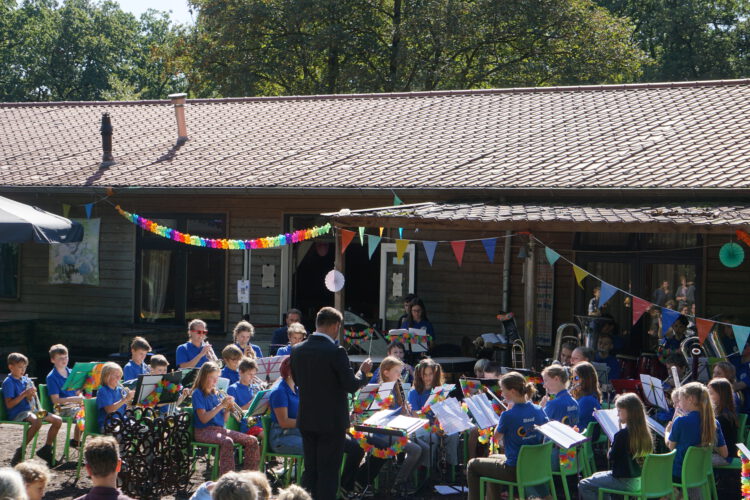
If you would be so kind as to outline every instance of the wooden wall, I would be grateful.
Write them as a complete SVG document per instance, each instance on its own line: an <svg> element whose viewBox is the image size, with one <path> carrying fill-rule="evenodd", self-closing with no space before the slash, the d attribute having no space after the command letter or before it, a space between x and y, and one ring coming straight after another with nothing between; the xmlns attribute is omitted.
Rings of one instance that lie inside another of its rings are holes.
<svg viewBox="0 0 750 500"><path fill-rule="evenodd" d="M750 296L747 291L750 280L750 251L743 243L739 243L745 249L745 261L735 269L726 268L719 260L719 251L721 246L729 241L729 237L722 235L708 235L703 238L706 243L704 280L705 284L705 292L700 295L705 298L705 317L709 318L719 315L733 317L732 322L743 325L750 325Z"/></svg>

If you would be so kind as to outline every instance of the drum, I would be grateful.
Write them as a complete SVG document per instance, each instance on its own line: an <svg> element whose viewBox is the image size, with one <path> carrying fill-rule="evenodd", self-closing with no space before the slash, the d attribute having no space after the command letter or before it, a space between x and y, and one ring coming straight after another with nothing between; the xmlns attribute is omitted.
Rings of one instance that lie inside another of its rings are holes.
<svg viewBox="0 0 750 500"><path fill-rule="evenodd" d="M617 360L620 370L620 379L636 379L638 376L638 358L633 356L625 355L616 355Z"/></svg>

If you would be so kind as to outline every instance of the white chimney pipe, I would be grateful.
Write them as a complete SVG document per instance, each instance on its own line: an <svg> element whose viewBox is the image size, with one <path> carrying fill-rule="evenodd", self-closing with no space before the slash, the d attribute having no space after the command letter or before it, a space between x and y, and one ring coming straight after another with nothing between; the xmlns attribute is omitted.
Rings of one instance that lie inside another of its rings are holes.
<svg viewBox="0 0 750 500"><path fill-rule="evenodd" d="M188 140L185 115L186 93L179 93L175 94L171 94L168 96L174 106L178 132L178 143L182 143Z"/></svg>

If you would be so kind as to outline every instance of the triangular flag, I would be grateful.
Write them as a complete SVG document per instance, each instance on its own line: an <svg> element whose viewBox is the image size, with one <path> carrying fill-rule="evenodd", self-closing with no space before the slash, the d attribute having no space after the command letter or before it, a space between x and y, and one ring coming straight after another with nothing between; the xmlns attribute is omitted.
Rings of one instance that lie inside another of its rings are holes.
<svg viewBox="0 0 750 500"><path fill-rule="evenodd" d="M495 238L485 239L481 240L483 244L490 263L494 263L494 259L496 247L497 239Z"/></svg>
<svg viewBox="0 0 750 500"><path fill-rule="evenodd" d="M589 275L589 273L583 269L578 266L574 265L573 264L573 268L577 282L579 287L583 288L582 282L585 277Z"/></svg>
<svg viewBox="0 0 750 500"><path fill-rule="evenodd" d="M91 217L93 207L94 203L89 203L85 205L85 210L87 219L90 219Z"/></svg>
<svg viewBox="0 0 750 500"><path fill-rule="evenodd" d="M662 333L664 336L670 328L681 315L678 311L666 308L662 308L661 316L662 318Z"/></svg>
<svg viewBox="0 0 750 500"><path fill-rule="evenodd" d="M409 240L401 239L397 239L396 242L397 260L401 261L409 243Z"/></svg>
<svg viewBox="0 0 750 500"><path fill-rule="evenodd" d="M403 228L399 227L398 230L399 234L399 238L403 238Z"/></svg>
<svg viewBox="0 0 750 500"><path fill-rule="evenodd" d="M343 254L348 246L351 242L355 234L353 231L342 229L341 232L341 254Z"/></svg>
<svg viewBox="0 0 750 500"><path fill-rule="evenodd" d="M635 325L644 313L650 309L651 303L638 297L632 296L633 302L632 300L633 314L632 324Z"/></svg>
<svg viewBox="0 0 750 500"><path fill-rule="evenodd" d="M430 265L431 267L433 262L434 256L436 250L437 242L435 241L423 241L423 246Z"/></svg>
<svg viewBox="0 0 750 500"><path fill-rule="evenodd" d="M62 204L63 214L63 216L67 218L69 215L71 205L67 204Z"/></svg>
<svg viewBox="0 0 750 500"><path fill-rule="evenodd" d="M701 318L696 317L695 320L696 328L700 343L703 344L703 343L714 326L715 322Z"/></svg>
<svg viewBox="0 0 750 500"><path fill-rule="evenodd" d="M740 354L743 352L749 336L750 336L750 327L736 325L732 325L733 332L737 343Z"/></svg>
<svg viewBox="0 0 750 500"><path fill-rule="evenodd" d="M106 195L109 196L113 196L114 194L114 189L111 187L107 187L106 190Z"/></svg>
<svg viewBox="0 0 750 500"><path fill-rule="evenodd" d="M383 227L379 227L379 236L382 238L384 228Z"/></svg>
<svg viewBox="0 0 750 500"><path fill-rule="evenodd" d="M461 267L466 241L451 241L450 243L457 261L459 267Z"/></svg>
<svg viewBox="0 0 750 500"><path fill-rule="evenodd" d="M358 228L360 243L363 247L364 245L364 232L365 228L364 227L360 227Z"/></svg>
<svg viewBox="0 0 750 500"><path fill-rule="evenodd" d="M617 288L601 280L600 291L599 304L599 308L603 307L612 297L618 290Z"/></svg>
<svg viewBox="0 0 750 500"><path fill-rule="evenodd" d="M395 206L402 205L403 203L403 202L394 192L394 196L393 205Z"/></svg>
<svg viewBox="0 0 750 500"><path fill-rule="evenodd" d="M560 258L560 254L548 247L546 247L545 250L545 254L547 259L551 266L554 266L556 261Z"/></svg>
<svg viewBox="0 0 750 500"><path fill-rule="evenodd" d="M367 235L368 239L368 255L369 259L371 259L374 253L374 252L380 243L381 239L381 237L373 235Z"/></svg>

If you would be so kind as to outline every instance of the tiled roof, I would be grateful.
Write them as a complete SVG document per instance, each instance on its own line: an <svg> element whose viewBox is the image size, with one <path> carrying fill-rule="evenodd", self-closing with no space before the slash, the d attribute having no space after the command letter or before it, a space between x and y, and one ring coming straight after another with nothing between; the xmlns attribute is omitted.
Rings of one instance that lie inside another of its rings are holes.
<svg viewBox="0 0 750 500"><path fill-rule="evenodd" d="M750 188L750 79L721 82L467 91L376 95L191 100L186 107L189 142L177 148L174 110L170 102L0 104L0 186L119 186L247 188L376 188L425 189L674 188ZM115 165L101 170L100 117L109 111L113 121Z"/></svg>
<svg viewBox="0 0 750 500"><path fill-rule="evenodd" d="M670 226L676 230L701 227L708 232L727 232L734 228L745 227L750 224L750 207L743 205L716 205L704 204L697 206L670 204L664 205L636 206L593 204L505 204L489 201L473 201L469 202L433 202L360 210L343 210L337 213L323 214L333 218L336 223L346 226L377 225L412 227L436 226L457 223L473 227L518 229L531 228L544 228L546 223L554 222L557 229L563 228L566 223L575 226L588 225L606 227L607 232L621 229L633 229L635 225L657 225L660 231L668 230Z"/></svg>

